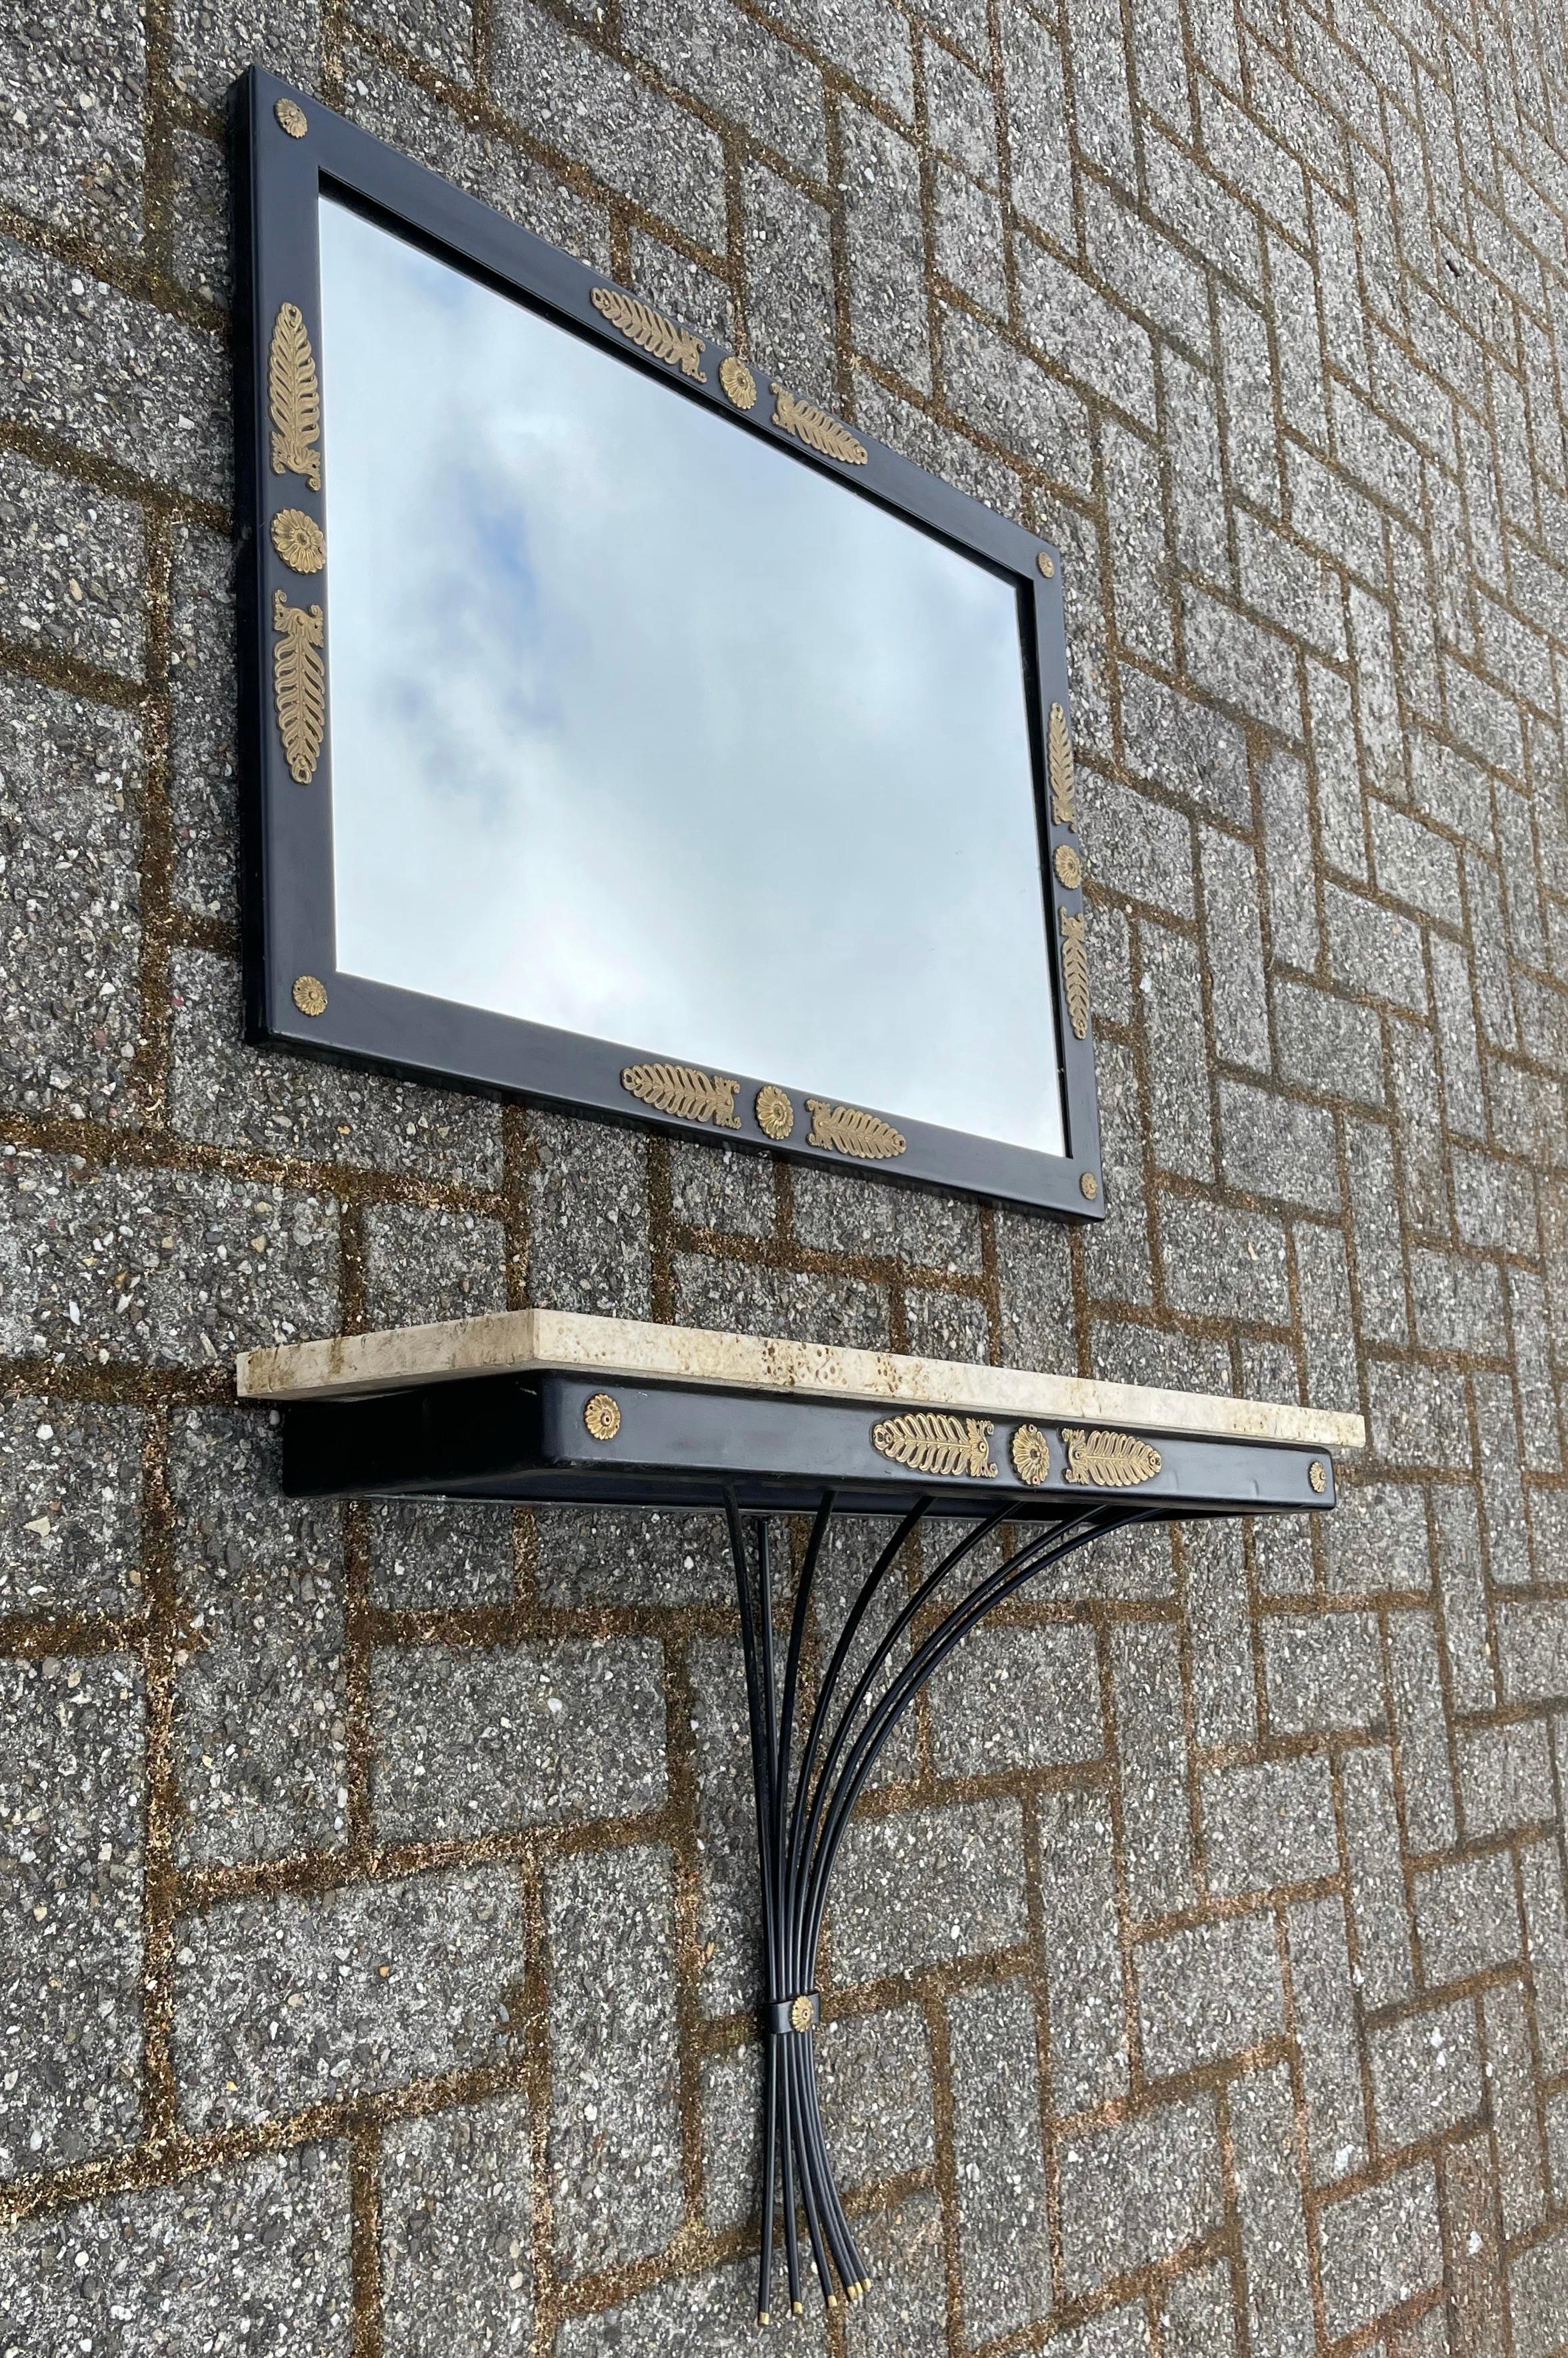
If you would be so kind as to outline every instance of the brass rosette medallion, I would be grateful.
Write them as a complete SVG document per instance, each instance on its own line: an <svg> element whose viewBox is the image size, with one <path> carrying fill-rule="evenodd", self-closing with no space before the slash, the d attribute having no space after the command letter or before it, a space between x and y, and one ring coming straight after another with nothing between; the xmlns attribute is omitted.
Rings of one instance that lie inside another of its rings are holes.
<svg viewBox="0 0 1568 2358"><path fill-rule="evenodd" d="M307 576L319 572L324 565L326 551L325 535L318 523L302 510L290 507L280 510L272 517L269 528L271 539L278 557L294 571Z"/></svg>
<svg viewBox="0 0 1568 2358"><path fill-rule="evenodd" d="M1098 1180L1093 1172L1086 1172L1081 1174L1079 1184L1081 1193L1085 1199L1090 1202L1097 1200L1099 1191Z"/></svg>
<svg viewBox="0 0 1568 2358"><path fill-rule="evenodd" d="M1079 855L1073 846L1064 843L1057 846L1054 857L1054 867L1059 882L1066 890L1078 890L1083 881L1083 865Z"/></svg>
<svg viewBox="0 0 1568 2358"><path fill-rule="evenodd" d="M592 1438L600 1442L614 1440L621 1429L622 1420L621 1407L611 1395L601 1391L594 1395L585 1404L583 1414L584 1425Z"/></svg>
<svg viewBox="0 0 1568 2358"><path fill-rule="evenodd" d="M274 111L276 121L287 135L295 139L303 139L307 135L308 124L304 111L294 100L284 96L276 103Z"/></svg>
<svg viewBox="0 0 1568 2358"><path fill-rule="evenodd" d="M1065 1478L1069 1483L1105 1487L1134 1487L1153 1479L1162 1470L1162 1458L1156 1446L1132 1435L1106 1430L1067 1430L1063 1433L1066 1455Z"/></svg>
<svg viewBox="0 0 1568 2358"><path fill-rule="evenodd" d="M1308 1467L1308 1480L1314 1493L1322 1495L1326 1491L1327 1476L1326 1469L1321 1461L1314 1459Z"/></svg>
<svg viewBox="0 0 1568 2358"><path fill-rule="evenodd" d="M328 1005L328 995L322 983L315 976L307 974L297 978L293 984L291 995L297 1011L308 1018L317 1019L325 1012Z"/></svg>
<svg viewBox="0 0 1568 2358"><path fill-rule="evenodd" d="M1031 1487L1040 1487L1049 1480L1051 1470L1050 1445L1048 1436L1035 1425L1026 1424L1019 1426L1011 1437L1010 1452L1014 1469L1021 1480Z"/></svg>
<svg viewBox="0 0 1568 2358"><path fill-rule="evenodd" d="M766 1136L777 1142L787 1139L794 1130L795 1116L794 1103L786 1092L775 1085L766 1084L758 1091L754 1109L756 1121Z"/></svg>
<svg viewBox="0 0 1568 2358"><path fill-rule="evenodd" d="M790 2022L792 2029L799 2035L812 2029L815 2020L815 2008L812 1998L802 1994L795 1998L790 2008Z"/></svg>
<svg viewBox="0 0 1568 2358"><path fill-rule="evenodd" d="M721 389L733 406L742 411L749 411L754 407L758 397L758 387L752 370L737 355L728 355L720 363L719 373Z"/></svg>

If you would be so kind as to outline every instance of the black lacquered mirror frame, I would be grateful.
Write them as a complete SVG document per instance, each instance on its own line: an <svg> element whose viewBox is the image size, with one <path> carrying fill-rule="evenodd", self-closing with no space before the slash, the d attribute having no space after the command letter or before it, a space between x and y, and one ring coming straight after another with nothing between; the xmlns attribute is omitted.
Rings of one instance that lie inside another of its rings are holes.
<svg viewBox="0 0 1568 2358"><path fill-rule="evenodd" d="M497 1091L906 1182L932 1184L1090 1219L1104 1215L1060 561L1056 548L773 384L763 361L740 362L759 395L746 411L734 403L736 354L645 306L636 312L612 284L273 76L253 68L230 93L234 156L239 656L242 701L243 922L248 1037L314 1055ZM328 565L324 560L324 445L317 371L321 346L318 210L328 191L406 237L723 417L735 432L762 435L801 463L921 526L1018 586L1062 1098L1068 1153L1061 1157L906 1119L899 1108L846 1108L806 1074L699 1074L696 1096L634 1075L667 1075L680 1043L621 1043L577 1034L338 971L334 946ZM278 443L277 381L294 362L297 396Z"/></svg>

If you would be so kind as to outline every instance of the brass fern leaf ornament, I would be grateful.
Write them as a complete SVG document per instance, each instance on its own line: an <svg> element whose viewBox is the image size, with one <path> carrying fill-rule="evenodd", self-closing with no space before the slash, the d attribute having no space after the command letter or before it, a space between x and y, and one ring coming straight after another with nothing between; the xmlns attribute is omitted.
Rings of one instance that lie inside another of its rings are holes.
<svg viewBox="0 0 1568 2358"><path fill-rule="evenodd" d="M685 330L652 306L617 288L600 287L591 290L590 300L597 310L629 341L655 359L697 382L708 382L701 365L703 343L694 332Z"/></svg>
<svg viewBox="0 0 1568 2358"><path fill-rule="evenodd" d="M682 1065L664 1064L643 1064L622 1069L621 1086L644 1104L684 1120L737 1130L742 1126L734 1103L740 1081Z"/></svg>
<svg viewBox="0 0 1568 2358"><path fill-rule="evenodd" d="M897 1158L905 1152L907 1142L903 1135L884 1120L860 1109L809 1097L806 1101L813 1119L806 1144L860 1160L882 1160Z"/></svg>
<svg viewBox="0 0 1568 2358"><path fill-rule="evenodd" d="M821 454L846 464L859 466L868 463L868 450L848 428L816 406L803 400L775 381L771 388L776 399L773 425L798 438Z"/></svg>
<svg viewBox="0 0 1568 2358"><path fill-rule="evenodd" d="M1063 706L1054 701L1050 708L1048 727L1047 763L1051 792L1053 822L1059 827L1076 828L1075 761L1070 731Z"/></svg>
<svg viewBox="0 0 1568 2358"><path fill-rule="evenodd" d="M319 387L315 359L302 312L297 305L286 302L278 311L270 345L268 392L272 427L271 461L273 472L302 474L313 491L321 489Z"/></svg>
<svg viewBox="0 0 1568 2358"><path fill-rule="evenodd" d="M925 1474L969 1478L997 1478L1000 1470L990 1457L989 1442L994 1427L990 1422L933 1412L921 1412L884 1420L872 1427L872 1444L879 1454L905 1467Z"/></svg>
<svg viewBox="0 0 1568 2358"><path fill-rule="evenodd" d="M1062 963L1069 1019L1075 1037L1080 1041L1087 1037L1089 1011L1089 989L1085 913L1063 911L1060 917Z"/></svg>
<svg viewBox="0 0 1568 2358"><path fill-rule="evenodd" d="M1161 1452L1152 1444L1129 1434L1107 1430L1068 1430L1063 1433L1066 1455L1065 1479L1070 1483L1106 1487L1136 1487L1152 1479L1162 1469Z"/></svg>
<svg viewBox="0 0 1568 2358"><path fill-rule="evenodd" d="M326 672L322 654L324 610L319 603L306 608L290 606L283 590L274 593L273 625L277 637L274 651L275 708L280 735L292 777L298 784L309 784L315 774L325 734L326 716Z"/></svg>

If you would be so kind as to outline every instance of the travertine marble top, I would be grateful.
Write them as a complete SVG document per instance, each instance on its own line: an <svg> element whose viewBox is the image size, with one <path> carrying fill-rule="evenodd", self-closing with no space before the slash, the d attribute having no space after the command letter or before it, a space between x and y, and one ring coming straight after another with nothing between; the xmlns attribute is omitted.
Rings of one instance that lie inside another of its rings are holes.
<svg viewBox="0 0 1568 2358"><path fill-rule="evenodd" d="M1365 1445L1361 1417L1318 1409L1112 1383L1075 1377L532 1308L434 1325L334 1337L244 1353L236 1364L242 1399L280 1401L368 1393L439 1380L546 1368L608 1379L682 1380L763 1391L907 1403L973 1413L1099 1422L1230 1439L1262 1440L1344 1451Z"/></svg>

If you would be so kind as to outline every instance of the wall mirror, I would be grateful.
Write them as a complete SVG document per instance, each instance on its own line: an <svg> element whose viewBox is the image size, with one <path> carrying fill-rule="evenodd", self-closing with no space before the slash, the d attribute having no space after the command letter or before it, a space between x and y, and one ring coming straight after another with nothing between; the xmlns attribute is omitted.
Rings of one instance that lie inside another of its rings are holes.
<svg viewBox="0 0 1568 2358"><path fill-rule="evenodd" d="M242 630L248 714L246 948L253 1037L1093 1217L1102 1209L1080 860L1057 554L792 391L769 371L560 254L259 70L234 92L242 291L242 490L253 551Z"/></svg>

